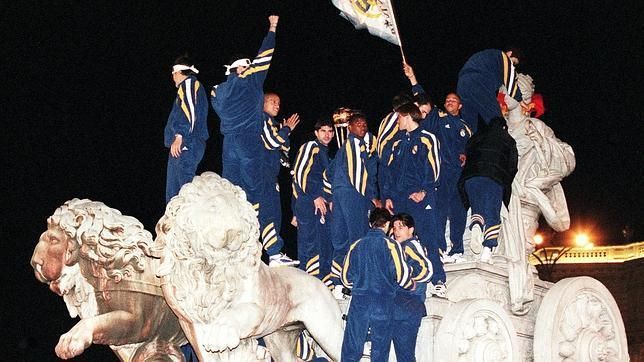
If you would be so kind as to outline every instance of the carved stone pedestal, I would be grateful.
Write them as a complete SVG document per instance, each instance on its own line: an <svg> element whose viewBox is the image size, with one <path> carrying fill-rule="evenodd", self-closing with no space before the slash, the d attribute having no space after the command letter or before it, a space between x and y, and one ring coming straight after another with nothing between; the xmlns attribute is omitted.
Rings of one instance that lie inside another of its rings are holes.
<svg viewBox="0 0 644 362"><path fill-rule="evenodd" d="M511 312L507 272L503 257L496 257L494 265L476 262L446 265L448 292L447 299L432 297L426 299L428 314L421 324L416 349L417 361L448 362L528 361L543 362L559 361L563 362L584 361L629 361L626 336L620 312L610 292L597 280L587 277L581 277L565 279L555 284L539 280L535 274L534 299L525 315L518 316ZM396 361L392 348L390 361ZM347 306L346 302L341 303L344 311Z"/></svg>

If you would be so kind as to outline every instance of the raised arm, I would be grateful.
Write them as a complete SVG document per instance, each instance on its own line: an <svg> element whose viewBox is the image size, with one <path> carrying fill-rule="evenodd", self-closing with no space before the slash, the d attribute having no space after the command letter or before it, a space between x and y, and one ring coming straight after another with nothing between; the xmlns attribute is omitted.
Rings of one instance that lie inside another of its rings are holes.
<svg viewBox="0 0 644 362"><path fill-rule="evenodd" d="M267 33L263 40L257 55L253 60L250 67L240 74L240 78L252 77L255 80L260 84L263 84L272 60L275 46L275 33L279 18L277 15L272 15L268 17L270 26Z"/></svg>

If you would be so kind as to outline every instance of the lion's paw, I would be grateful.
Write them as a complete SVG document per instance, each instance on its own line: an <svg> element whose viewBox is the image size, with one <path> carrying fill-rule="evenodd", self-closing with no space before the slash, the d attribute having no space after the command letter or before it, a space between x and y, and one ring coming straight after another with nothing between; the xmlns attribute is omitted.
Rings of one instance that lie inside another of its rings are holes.
<svg viewBox="0 0 644 362"><path fill-rule="evenodd" d="M224 323L216 323L211 326L205 339L204 348L209 352L218 352L227 349L232 349L238 346L240 342L240 334L239 329L235 325Z"/></svg>
<svg viewBox="0 0 644 362"><path fill-rule="evenodd" d="M85 324L81 321L69 331L61 336L55 350L57 356L62 359L69 359L79 355L92 344L92 331L85 327Z"/></svg>

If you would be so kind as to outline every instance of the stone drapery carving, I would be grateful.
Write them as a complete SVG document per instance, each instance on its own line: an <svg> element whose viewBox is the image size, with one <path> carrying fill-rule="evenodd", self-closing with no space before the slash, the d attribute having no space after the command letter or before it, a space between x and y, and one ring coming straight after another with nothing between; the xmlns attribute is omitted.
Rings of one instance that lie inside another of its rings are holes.
<svg viewBox="0 0 644 362"><path fill-rule="evenodd" d="M548 224L556 231L566 231L571 224L565 196L560 181L575 169L575 156L571 147L557 138L551 128L539 119L529 117L529 112L525 106L531 102L534 87L531 76L518 74L518 83L524 98L521 104L509 96L505 96L508 112L506 118L510 135L516 140L519 158L518 171L512 183L512 196L506 212L502 212L502 226L500 238L508 260L509 278L512 307L514 314L526 314L529 310L529 303L533 298L532 266L528 262L527 256L534 251L533 237L538 227L539 216L543 215Z"/></svg>

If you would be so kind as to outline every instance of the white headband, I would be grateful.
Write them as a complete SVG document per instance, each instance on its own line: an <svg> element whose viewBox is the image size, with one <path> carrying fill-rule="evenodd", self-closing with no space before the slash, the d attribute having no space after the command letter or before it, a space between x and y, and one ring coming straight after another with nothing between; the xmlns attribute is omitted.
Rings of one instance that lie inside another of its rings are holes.
<svg viewBox="0 0 644 362"><path fill-rule="evenodd" d="M225 75L229 75L231 73L231 69L236 68L242 66L250 66L251 62L250 59L246 58L242 58L235 61L230 65L223 65L226 69Z"/></svg>
<svg viewBox="0 0 644 362"><path fill-rule="evenodd" d="M181 64L176 64L178 65L173 65L172 72L173 74L180 71L185 70L190 70L197 74L200 72L193 66L195 65L189 66L188 66Z"/></svg>

